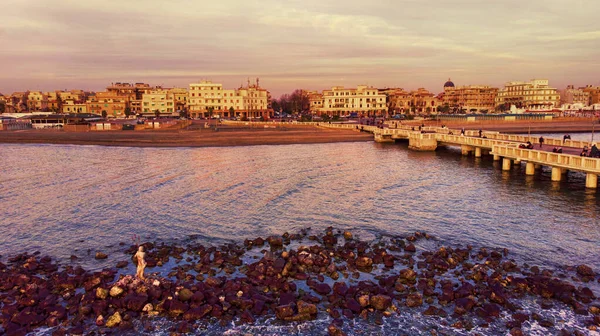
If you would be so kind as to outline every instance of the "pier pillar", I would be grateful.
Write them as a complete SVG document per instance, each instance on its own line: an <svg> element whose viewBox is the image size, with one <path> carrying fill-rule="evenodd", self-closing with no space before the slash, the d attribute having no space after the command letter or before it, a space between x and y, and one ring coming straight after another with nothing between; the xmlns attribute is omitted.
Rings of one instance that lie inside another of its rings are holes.
<svg viewBox="0 0 600 336"><path fill-rule="evenodd" d="M512 160L507 158L503 158L502 165L502 170L507 171L511 169L512 161Z"/></svg>
<svg viewBox="0 0 600 336"><path fill-rule="evenodd" d="M552 171L551 178L552 181L561 181L563 172L563 169L558 167L552 167Z"/></svg>
<svg viewBox="0 0 600 336"><path fill-rule="evenodd" d="M586 188L590 188L594 189L597 188L597 176L596 174L588 173L586 175Z"/></svg>
<svg viewBox="0 0 600 336"><path fill-rule="evenodd" d="M472 146L462 145L461 146L461 151L462 155L466 156L469 155L470 152L473 151L473 147Z"/></svg>
<svg viewBox="0 0 600 336"><path fill-rule="evenodd" d="M514 161L515 166L516 165L520 165L521 164L521 160L517 159L515 160Z"/></svg>
<svg viewBox="0 0 600 336"><path fill-rule="evenodd" d="M526 175L534 175L535 173L535 167L534 163L528 162L526 164Z"/></svg>
<svg viewBox="0 0 600 336"><path fill-rule="evenodd" d="M493 155L493 160L496 161L500 161L501 157L498 155Z"/></svg>
<svg viewBox="0 0 600 336"><path fill-rule="evenodd" d="M475 150L475 157L480 158L482 155L482 149L480 147L476 147Z"/></svg>

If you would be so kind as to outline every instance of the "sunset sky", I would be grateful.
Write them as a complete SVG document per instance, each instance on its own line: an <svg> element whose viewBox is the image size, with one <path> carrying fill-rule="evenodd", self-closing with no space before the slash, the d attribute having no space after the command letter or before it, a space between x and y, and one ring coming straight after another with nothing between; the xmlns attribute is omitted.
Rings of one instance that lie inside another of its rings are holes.
<svg viewBox="0 0 600 336"><path fill-rule="evenodd" d="M353 86L365 84L381 87L426 88L438 93L449 76L457 85L478 84L502 86L505 81L548 77L552 86L562 89L568 84L579 86L587 84L600 85L600 0L507 0L497 1L463 0L334 1L316 0L289 1L281 0L244 1L168 0L3 0L0 15L0 91L5 94L21 90L87 89L99 91L112 82L145 82L156 85L187 87L189 83L206 78L232 88L260 76L261 85L272 92L274 97L297 88L322 89L335 85Z"/></svg>

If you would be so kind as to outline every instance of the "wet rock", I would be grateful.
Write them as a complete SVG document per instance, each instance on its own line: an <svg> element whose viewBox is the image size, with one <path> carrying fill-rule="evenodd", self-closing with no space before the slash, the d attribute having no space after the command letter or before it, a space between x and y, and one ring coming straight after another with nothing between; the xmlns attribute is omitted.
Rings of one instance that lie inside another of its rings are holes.
<svg viewBox="0 0 600 336"><path fill-rule="evenodd" d="M361 307L367 307L370 303L370 296L365 294L366 295L360 295L357 300Z"/></svg>
<svg viewBox="0 0 600 336"><path fill-rule="evenodd" d="M154 308L152 304L151 303L147 303L142 309L143 312L150 312L154 310Z"/></svg>
<svg viewBox="0 0 600 336"><path fill-rule="evenodd" d="M279 248L283 246L283 239L280 237L275 236L271 236L267 238L267 241L272 248Z"/></svg>
<svg viewBox="0 0 600 336"><path fill-rule="evenodd" d="M513 336L522 336L524 335L521 329L517 327L515 327L510 330L510 335Z"/></svg>
<svg viewBox="0 0 600 336"><path fill-rule="evenodd" d="M327 329L328 331L329 336L346 336L346 334L338 327L334 324L333 323L329 325Z"/></svg>
<svg viewBox="0 0 600 336"><path fill-rule="evenodd" d="M193 297L194 293L188 289L186 288L184 288L179 291L179 300L183 301L181 302L186 302L190 300Z"/></svg>
<svg viewBox="0 0 600 336"><path fill-rule="evenodd" d="M409 307L417 307L422 305L423 303L423 298L421 294L417 293L411 293L413 294L409 294L406 299L406 305Z"/></svg>
<svg viewBox="0 0 600 336"><path fill-rule="evenodd" d="M346 301L345 307L355 313L359 313L362 309L361 305L355 300L355 299L351 298L347 300Z"/></svg>
<svg viewBox="0 0 600 336"><path fill-rule="evenodd" d="M370 267L373 265L373 261L371 258L367 257L358 257L355 262L356 267L360 269L365 269Z"/></svg>
<svg viewBox="0 0 600 336"><path fill-rule="evenodd" d="M402 269L399 274L399 281L405 283L412 283L416 282L416 278L417 276L416 272L411 269Z"/></svg>
<svg viewBox="0 0 600 336"><path fill-rule="evenodd" d="M130 311L141 312L148 300L148 296L134 295L127 298L126 299L127 304L127 309L132 310Z"/></svg>
<svg viewBox="0 0 600 336"><path fill-rule="evenodd" d="M183 317L185 320L192 321L199 320L203 318L209 314L212 310L213 308L210 304L206 304L197 308L193 308L184 313Z"/></svg>
<svg viewBox="0 0 600 336"><path fill-rule="evenodd" d="M406 252L410 252L412 253L416 252L416 248L414 244L410 243L404 247L404 249Z"/></svg>
<svg viewBox="0 0 600 336"><path fill-rule="evenodd" d="M331 292L331 288L328 284L324 283L319 283L314 286L314 289L318 294L325 295L329 294Z"/></svg>
<svg viewBox="0 0 600 336"><path fill-rule="evenodd" d="M348 287L346 283L342 282L336 282L335 284L334 282L333 290L335 293L336 294L340 296L345 296L348 290Z"/></svg>
<svg viewBox="0 0 600 336"><path fill-rule="evenodd" d="M114 286L109 290L111 291L109 293L111 297L117 297L124 293L124 289L118 286Z"/></svg>
<svg viewBox="0 0 600 336"><path fill-rule="evenodd" d="M292 306L293 305L282 305L275 307L275 309L276 317L281 320L285 320L285 319L294 315L294 310Z"/></svg>
<svg viewBox="0 0 600 336"><path fill-rule="evenodd" d="M128 263L128 261L121 261L116 264L116 268L123 268L127 267Z"/></svg>
<svg viewBox="0 0 600 336"><path fill-rule="evenodd" d="M353 238L353 234L349 231L344 231L343 235L345 240L352 240Z"/></svg>
<svg viewBox="0 0 600 336"><path fill-rule="evenodd" d="M317 309L316 305L299 300L297 303L297 307L299 315L300 314L306 314L313 315L317 314Z"/></svg>
<svg viewBox="0 0 600 336"><path fill-rule="evenodd" d="M101 315L99 315L96 319L95 323L96 323L97 326L103 326L105 323L104 317Z"/></svg>
<svg viewBox="0 0 600 336"><path fill-rule="evenodd" d="M182 302L178 300L172 300L169 306L169 314L173 316L178 316L183 314L190 308L187 304Z"/></svg>
<svg viewBox="0 0 600 336"><path fill-rule="evenodd" d="M374 308L381 311L385 310L390 307L392 303L392 299L388 296L384 295L375 295L370 298L370 305Z"/></svg>
<svg viewBox="0 0 600 336"><path fill-rule="evenodd" d="M592 269L592 268L586 265L578 265L576 269L577 273L582 276L594 276L595 274L595 273Z"/></svg>
<svg viewBox="0 0 600 336"><path fill-rule="evenodd" d="M110 316L106 322L106 327L111 328L118 326L122 321L122 320L121 316L119 312L115 312L114 314Z"/></svg>
<svg viewBox="0 0 600 336"><path fill-rule="evenodd" d="M95 255L95 259L107 259L107 254L101 252L97 252Z"/></svg>

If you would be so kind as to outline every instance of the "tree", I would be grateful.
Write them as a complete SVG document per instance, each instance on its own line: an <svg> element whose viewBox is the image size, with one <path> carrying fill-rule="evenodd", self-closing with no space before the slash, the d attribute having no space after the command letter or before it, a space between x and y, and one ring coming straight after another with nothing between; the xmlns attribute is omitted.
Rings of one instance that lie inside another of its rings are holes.
<svg viewBox="0 0 600 336"><path fill-rule="evenodd" d="M6 110L6 103L4 102L0 102L0 114L4 113Z"/></svg>
<svg viewBox="0 0 600 336"><path fill-rule="evenodd" d="M155 112L155 118L160 118L161 112L160 114L160 110L156 109Z"/></svg>
<svg viewBox="0 0 600 336"><path fill-rule="evenodd" d="M232 107L230 107L229 110L229 117L234 117L235 111L236 110Z"/></svg>
<svg viewBox="0 0 600 336"><path fill-rule="evenodd" d="M102 110L102 111L101 113L103 118L106 119L107 117L107 112L106 110Z"/></svg>
<svg viewBox="0 0 600 336"><path fill-rule="evenodd" d="M128 117L135 114L132 112L130 107L129 106L125 107L124 112L124 113L127 118L130 118Z"/></svg>
<svg viewBox="0 0 600 336"><path fill-rule="evenodd" d="M184 109L183 109L179 111L179 114L180 118L187 118L188 116L188 114L186 110Z"/></svg>

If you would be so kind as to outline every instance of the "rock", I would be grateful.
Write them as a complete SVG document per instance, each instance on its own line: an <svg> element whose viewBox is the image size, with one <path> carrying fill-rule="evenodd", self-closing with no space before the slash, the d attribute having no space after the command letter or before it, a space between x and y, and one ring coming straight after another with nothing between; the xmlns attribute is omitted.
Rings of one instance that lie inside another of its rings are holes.
<svg viewBox="0 0 600 336"><path fill-rule="evenodd" d="M402 269L399 274L399 279L401 280L405 280L405 281L410 283L414 283L416 280L417 275L416 272L411 269Z"/></svg>
<svg viewBox="0 0 600 336"><path fill-rule="evenodd" d="M283 246L283 239L280 237L275 236L271 236L267 238L267 241L272 248L279 248Z"/></svg>
<svg viewBox="0 0 600 336"><path fill-rule="evenodd" d="M131 296L127 298L126 299L127 304L126 302L127 309L132 310L130 311L140 312L148 301L148 297L139 295L140 296Z"/></svg>
<svg viewBox="0 0 600 336"><path fill-rule="evenodd" d="M95 255L95 259L107 259L108 256L104 253L100 252L97 252Z"/></svg>
<svg viewBox="0 0 600 336"><path fill-rule="evenodd" d="M586 265L578 265L576 269L577 273L582 276L594 276L595 274L591 267L590 267Z"/></svg>
<svg viewBox="0 0 600 336"><path fill-rule="evenodd" d="M522 336L524 335L521 329L517 327L515 327L510 330L510 335L513 336Z"/></svg>
<svg viewBox="0 0 600 336"><path fill-rule="evenodd" d="M189 290L190 289L184 288L179 291L179 299L184 302L186 302L190 300L194 294Z"/></svg>
<svg viewBox="0 0 600 336"><path fill-rule="evenodd" d="M373 261L371 258L367 257L358 257L355 262L356 267L360 269L365 269L370 267L373 265Z"/></svg>
<svg viewBox="0 0 600 336"><path fill-rule="evenodd" d="M381 311L385 310L390 307L392 303L392 299L388 296L384 295L375 295L370 298L370 305L374 308Z"/></svg>
<svg viewBox="0 0 600 336"><path fill-rule="evenodd" d="M128 265L128 261L121 261L116 264L116 268L124 268Z"/></svg>
<svg viewBox="0 0 600 336"><path fill-rule="evenodd" d="M109 291L103 288L99 287L96 290L96 297L103 300L108 296L109 292Z"/></svg>
<svg viewBox="0 0 600 336"><path fill-rule="evenodd" d="M143 312L149 312L153 311L153 307L154 308L152 304L151 303L147 303L142 309Z"/></svg>
<svg viewBox="0 0 600 336"><path fill-rule="evenodd" d="M290 305L282 305L284 306L279 306L275 307L275 309L276 317L281 320L285 320L285 319L294 315L294 310L292 306Z"/></svg>
<svg viewBox="0 0 600 336"><path fill-rule="evenodd" d="M329 336L346 336L346 334L340 329L335 325L333 323L328 326L328 332Z"/></svg>
<svg viewBox="0 0 600 336"><path fill-rule="evenodd" d="M299 315L300 314L306 314L313 315L317 314L317 309L316 305L299 300L297 303L297 307Z"/></svg>
<svg viewBox="0 0 600 336"><path fill-rule="evenodd" d="M413 294L409 294L406 299L406 305L409 307L417 307L422 305L423 303L423 299L421 294L417 293L411 293Z"/></svg>
<svg viewBox="0 0 600 336"><path fill-rule="evenodd" d="M331 292L331 288L328 284L324 283L319 283L314 286L314 289L318 294L325 295L329 294Z"/></svg>
<svg viewBox="0 0 600 336"><path fill-rule="evenodd" d="M370 299L369 295L365 295L367 294L363 295L360 295L357 300L361 307L367 307L370 303Z"/></svg>
<svg viewBox="0 0 600 336"><path fill-rule="evenodd" d="M184 320L192 321L201 319L211 312L213 308L210 304L206 304L197 308L193 308L187 311L183 316Z"/></svg>
<svg viewBox="0 0 600 336"><path fill-rule="evenodd" d="M345 296L348 290L348 287L346 283L344 282L336 282L335 284L334 282L333 290L335 293L336 294L340 296Z"/></svg>
<svg viewBox="0 0 600 336"><path fill-rule="evenodd" d="M352 240L353 238L353 234L349 231L344 231L343 235L345 240Z"/></svg>
<svg viewBox="0 0 600 336"><path fill-rule="evenodd" d="M118 286L114 286L110 289L110 293L109 293L111 297L117 297L122 294L123 294L124 290L124 289Z"/></svg>
<svg viewBox="0 0 600 336"><path fill-rule="evenodd" d="M350 310L355 313L360 313L360 312L362 309L361 305L355 300L353 298L349 298L351 299L346 300L346 308Z"/></svg>
<svg viewBox="0 0 600 336"><path fill-rule="evenodd" d="M188 305L178 300L172 300L169 307L169 314L172 315L176 316L184 314L189 308Z"/></svg>
<svg viewBox="0 0 600 336"><path fill-rule="evenodd" d="M411 243L409 244L404 247L404 250L407 252L416 252L416 246L415 248L414 244Z"/></svg>
<svg viewBox="0 0 600 336"><path fill-rule="evenodd" d="M96 319L95 323L96 323L97 326L103 326L105 323L104 317L101 315L99 315Z"/></svg>
<svg viewBox="0 0 600 336"><path fill-rule="evenodd" d="M111 315L106 322L106 327L112 328L118 325L122 322L122 319L120 314L118 311Z"/></svg>

